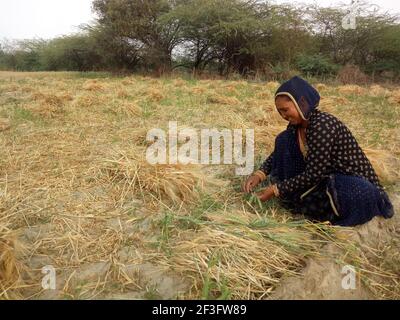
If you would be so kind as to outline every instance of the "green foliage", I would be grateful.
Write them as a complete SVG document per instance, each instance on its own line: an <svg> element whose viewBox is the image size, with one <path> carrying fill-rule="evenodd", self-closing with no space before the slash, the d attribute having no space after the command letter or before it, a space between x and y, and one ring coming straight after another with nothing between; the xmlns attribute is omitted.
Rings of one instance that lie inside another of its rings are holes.
<svg viewBox="0 0 400 320"><path fill-rule="evenodd" d="M56 71L65 70L88 71L97 69L95 66L100 66L102 58L96 51L94 41L92 38L84 34L77 34L79 35L74 35L55 39L49 42L47 46L40 51L40 62L43 69Z"/></svg>
<svg viewBox="0 0 400 320"><path fill-rule="evenodd" d="M348 11L338 7L323 8L313 5L273 4L269 2L249 0L93 0L93 9L98 18L94 25L83 26L80 33L50 40L23 41L12 45L7 44L0 47L0 69L33 71L42 70L106 71L155 73L161 74L178 68L196 73L209 72L226 76L251 77L256 76L267 79L282 80L300 72L305 76L330 76L336 73L339 65L352 64L369 73L395 78L400 76L400 25L395 16L387 13L373 12L362 7L356 21L356 29L345 30L342 26L342 19Z"/></svg>
<svg viewBox="0 0 400 320"><path fill-rule="evenodd" d="M174 20L161 20L162 15L168 13L174 6L176 1L158 0L139 1L135 0L95 0L92 7L99 17L99 21L100 25L110 30L115 37L128 41L140 53L141 58L145 61L147 66L156 69L169 69L172 63L171 52L180 40L177 31L178 27Z"/></svg>
<svg viewBox="0 0 400 320"><path fill-rule="evenodd" d="M371 52L373 52L374 60L368 64L366 69L371 73L393 72L395 75L400 76L400 25L389 25L384 28L379 38L375 41L372 44Z"/></svg>
<svg viewBox="0 0 400 320"><path fill-rule="evenodd" d="M308 76L316 76L331 75L335 74L338 70L339 66L333 63L327 58L319 54L314 55L302 55L298 56L296 63L296 67L304 74Z"/></svg>
<svg viewBox="0 0 400 320"><path fill-rule="evenodd" d="M356 20L356 28L347 30L342 27L342 20L347 11L337 8L314 8L312 16L312 26L314 30L319 30L315 37L317 45L316 48L324 56L331 57L334 63L342 65L348 64L357 65L360 69L372 72L383 70L379 62L383 60L392 61L398 60L398 54L400 49L399 40L399 24L396 16L385 13L371 12L362 6L367 4L361 4L360 13ZM385 67L391 70L396 67L385 62Z"/></svg>
<svg viewBox="0 0 400 320"><path fill-rule="evenodd" d="M216 265L217 265L220 260L220 258L218 254L213 253L208 262L207 267L207 271L205 275L203 275L204 283L203 281L202 298L204 300L229 300L231 297L231 293L228 287L226 279L222 279L222 281L218 282L210 278L210 269Z"/></svg>
<svg viewBox="0 0 400 320"><path fill-rule="evenodd" d="M102 66L102 58L96 50L94 39L87 34L83 33L82 34L72 35L54 39L49 41L42 40L24 41L20 41L11 52L0 55L0 65L4 69L9 69L19 71L86 71L100 69Z"/></svg>
<svg viewBox="0 0 400 320"><path fill-rule="evenodd" d="M13 120L17 122L34 121L35 119L34 115L30 111L20 107L15 107L14 110Z"/></svg>
<svg viewBox="0 0 400 320"><path fill-rule="evenodd" d="M39 52L46 44L46 42L42 40L29 40L11 44L9 44L9 48L4 51L0 51L0 68L5 70L9 69L19 71L35 71L40 70L40 56Z"/></svg>

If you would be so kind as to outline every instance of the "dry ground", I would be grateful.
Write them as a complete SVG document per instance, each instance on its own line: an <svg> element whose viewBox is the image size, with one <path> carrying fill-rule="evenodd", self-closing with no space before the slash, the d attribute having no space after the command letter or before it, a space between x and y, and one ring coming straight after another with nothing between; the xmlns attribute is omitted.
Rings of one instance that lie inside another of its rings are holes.
<svg viewBox="0 0 400 320"><path fill-rule="evenodd" d="M166 128L169 121L176 120L181 127L208 128L255 128L255 144L258 163L272 151L274 138L286 125L274 109L273 94L279 83L256 83L241 81L162 79L139 77L113 78L103 74L55 73L0 73L0 299L76 299L231 298L258 299L279 298L296 299L363 298L400 299L399 215L400 89L395 87L330 86L315 83L322 95L321 109L331 112L346 123L367 152L396 206L397 216L387 221L377 218L362 227L346 229L308 222L301 217L288 214L274 203L261 204L242 194L239 189L241 179L235 176L233 166L150 166L144 159L147 131L152 128ZM349 263L357 269L357 289L348 291L341 288L341 268ZM56 290L43 290L41 269L50 264L56 269Z"/></svg>

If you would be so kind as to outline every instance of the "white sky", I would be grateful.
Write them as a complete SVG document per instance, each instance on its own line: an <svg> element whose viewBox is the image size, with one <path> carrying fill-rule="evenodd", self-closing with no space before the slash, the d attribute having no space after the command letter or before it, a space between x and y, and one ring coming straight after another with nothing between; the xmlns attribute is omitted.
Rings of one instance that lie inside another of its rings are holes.
<svg viewBox="0 0 400 320"><path fill-rule="evenodd" d="M91 11L91 0L0 0L0 39L4 38L15 39L40 38L49 38L77 31L76 27L83 23L88 23L94 16Z"/></svg>
<svg viewBox="0 0 400 320"><path fill-rule="evenodd" d="M50 38L74 32L80 24L87 23L94 19L94 15L91 11L91 4L92 0L0 0L0 40L4 38L13 39L44 38ZM393 13L400 13L400 1L386 0L369 0L370 3L376 4L383 9ZM317 3L323 6L327 6L340 3L350 4L352 0L322 0L318 1L310 0L295 1L275 0L275 3L301 2L302 3Z"/></svg>

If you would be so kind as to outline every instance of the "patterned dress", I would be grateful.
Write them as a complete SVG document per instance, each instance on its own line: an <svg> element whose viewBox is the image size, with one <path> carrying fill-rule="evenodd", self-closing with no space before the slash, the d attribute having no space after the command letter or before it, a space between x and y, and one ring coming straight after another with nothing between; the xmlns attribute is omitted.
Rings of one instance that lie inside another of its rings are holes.
<svg viewBox="0 0 400 320"><path fill-rule="evenodd" d="M277 184L280 194L283 195L301 189L306 189L313 186L324 176L332 172L336 172L363 177L380 189L383 190L378 178L370 162L347 126L334 116L325 112L315 110L310 119L309 125L306 132L307 152L305 157L306 165L304 172L297 176ZM262 165L261 170L265 173L271 172L272 166L273 152ZM287 129L291 131L296 135L297 126L289 125Z"/></svg>
<svg viewBox="0 0 400 320"><path fill-rule="evenodd" d="M354 137L346 125L334 116L318 110L319 95L307 82L300 78L296 77L283 84L276 94L287 94L296 102L296 106L303 118L309 121L306 131L306 154L302 153L299 142L296 126L289 124L286 130L277 136L273 153L264 161L260 168L279 189L279 199L282 205L294 213L302 213L318 221L330 221L335 224L347 226L365 223L377 215L381 215L387 218L393 217L393 207L370 162ZM306 90L306 95L298 95ZM315 101L311 108L312 97Z"/></svg>

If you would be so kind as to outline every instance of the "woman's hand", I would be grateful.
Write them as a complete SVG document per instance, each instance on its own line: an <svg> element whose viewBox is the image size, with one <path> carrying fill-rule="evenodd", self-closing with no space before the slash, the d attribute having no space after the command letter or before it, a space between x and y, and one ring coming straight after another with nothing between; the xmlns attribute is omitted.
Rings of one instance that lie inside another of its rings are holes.
<svg viewBox="0 0 400 320"><path fill-rule="evenodd" d="M253 191L256 186L261 182L261 178L258 176L253 174L242 184L242 188L243 192L249 193Z"/></svg>
<svg viewBox="0 0 400 320"><path fill-rule="evenodd" d="M259 201L267 201L275 197L275 195L274 191L272 187L269 187L259 192L255 195L261 200Z"/></svg>

